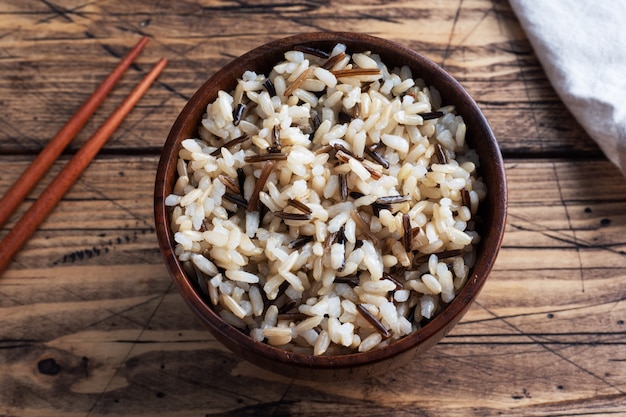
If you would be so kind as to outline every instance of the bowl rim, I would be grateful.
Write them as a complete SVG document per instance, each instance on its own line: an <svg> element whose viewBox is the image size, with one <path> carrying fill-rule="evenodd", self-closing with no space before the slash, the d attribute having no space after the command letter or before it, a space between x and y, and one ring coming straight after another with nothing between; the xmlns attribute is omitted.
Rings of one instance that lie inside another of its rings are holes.
<svg viewBox="0 0 626 417"><path fill-rule="evenodd" d="M171 276L179 291L191 309L210 329L220 335L219 339L224 343L224 338L230 342L227 347L245 356L248 349L255 349L255 354L291 366L327 369L336 369L366 365L392 358L401 353L416 349L421 343L439 334L439 340L460 320L482 288L493 266L502 242L508 203L504 165L497 141L485 117L474 100L458 81L430 59L410 48L390 40L354 32L314 32L285 37L259 46L231 61L219 70L202 85L185 105L171 128L162 151L157 170L154 193L154 209L156 232L161 253ZM175 163L168 162L176 159L181 141L187 137L179 137L186 124L194 123L199 126L199 116L195 112L198 106L206 107L208 93L216 82L232 76L233 67L258 58L269 52L285 51L297 44L324 44L329 42L353 44L368 44L367 49L376 53L387 51L409 57L412 64L417 63L420 70L436 75L436 82L427 83L440 89L440 85L447 85L459 95L453 104L462 102L469 113L463 113L464 118L471 117L485 142L486 155L481 156L481 164L485 166L483 156L489 158L489 167L498 178L496 190L489 189L488 194L497 193L500 198L492 198L489 203L498 205L491 210L495 217L491 221L493 227L483 239L482 247L488 247L490 251L484 252L477 258L468 280L452 302L421 328L381 349L338 355L326 355L316 356L288 351L254 339L222 320L188 277L174 253L174 240L169 224L169 212L164 203L168 193L167 184L168 178L175 174Z"/></svg>

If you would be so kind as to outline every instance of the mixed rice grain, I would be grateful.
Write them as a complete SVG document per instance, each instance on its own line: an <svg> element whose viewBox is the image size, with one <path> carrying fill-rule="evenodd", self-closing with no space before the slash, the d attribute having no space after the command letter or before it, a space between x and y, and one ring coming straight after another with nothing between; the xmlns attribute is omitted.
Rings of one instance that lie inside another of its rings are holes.
<svg viewBox="0 0 626 417"><path fill-rule="evenodd" d="M171 207L171 223L178 256L223 319L259 341L296 352L318 355L357 353L379 348L418 329L450 303L465 283L475 260L475 247L480 238L475 229L475 215L487 189L477 174L478 157L465 141L466 124L450 105L443 105L439 93L405 67L389 69L375 53L349 51L338 43L331 52L301 46L286 53L268 75L245 71L233 92L220 91L216 100L208 105L199 130L199 137L183 140L179 155L176 184L165 204Z"/></svg>

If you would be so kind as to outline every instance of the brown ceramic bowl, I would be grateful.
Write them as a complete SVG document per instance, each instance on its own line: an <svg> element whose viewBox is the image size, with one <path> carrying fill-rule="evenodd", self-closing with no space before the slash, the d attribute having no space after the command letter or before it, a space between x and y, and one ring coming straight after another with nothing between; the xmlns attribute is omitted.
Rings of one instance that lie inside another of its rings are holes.
<svg viewBox="0 0 626 417"><path fill-rule="evenodd" d="M309 33L278 40L261 46L243 55L224 67L206 82L189 101L176 120L166 141L158 167L155 190L155 207L156 229L160 248L168 269L183 298L216 338L237 355L259 366L289 377L317 380L337 380L378 375L405 363L434 345L452 329L467 311L483 286L491 270L500 247L505 225L507 198L504 166L497 142L485 118L474 101L459 83L434 63L411 49L390 41L355 33ZM197 130L208 103L215 100L218 90L232 91L237 79L246 69L267 74L273 65L283 59L283 53L297 45L306 45L329 51L338 42L346 44L349 52L371 51L380 55L389 68L408 64L415 74L438 89L445 104L454 104L467 125L467 142L478 152L481 163L479 172L488 188L488 198L481 204L480 215L482 222L478 231L482 238L478 248L477 261L466 284L454 300L427 324L411 334L381 349L339 356L314 356L293 353L258 342L225 322L214 311L208 298L186 274L183 267L174 254L174 240L169 225L170 214L163 201L172 192L176 177L176 163L182 139L197 137Z"/></svg>

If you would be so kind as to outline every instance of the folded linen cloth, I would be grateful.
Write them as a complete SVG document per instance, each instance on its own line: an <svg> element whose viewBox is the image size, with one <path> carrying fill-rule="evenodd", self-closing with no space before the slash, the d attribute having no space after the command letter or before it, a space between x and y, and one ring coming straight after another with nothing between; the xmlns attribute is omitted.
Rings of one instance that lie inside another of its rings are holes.
<svg viewBox="0 0 626 417"><path fill-rule="evenodd" d="M626 176L626 1L589 0L510 0L511 5L530 41L550 81L566 106L591 137L595 140L606 155Z"/></svg>

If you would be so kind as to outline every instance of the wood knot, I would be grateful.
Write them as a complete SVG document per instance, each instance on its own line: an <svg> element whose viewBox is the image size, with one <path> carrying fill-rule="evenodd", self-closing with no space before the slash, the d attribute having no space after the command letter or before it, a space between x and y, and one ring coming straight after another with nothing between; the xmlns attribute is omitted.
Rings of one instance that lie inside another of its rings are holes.
<svg viewBox="0 0 626 417"><path fill-rule="evenodd" d="M42 374L49 375L53 376L58 374L61 370L61 366L58 363L54 358L48 358L38 361L37 367L38 371Z"/></svg>

